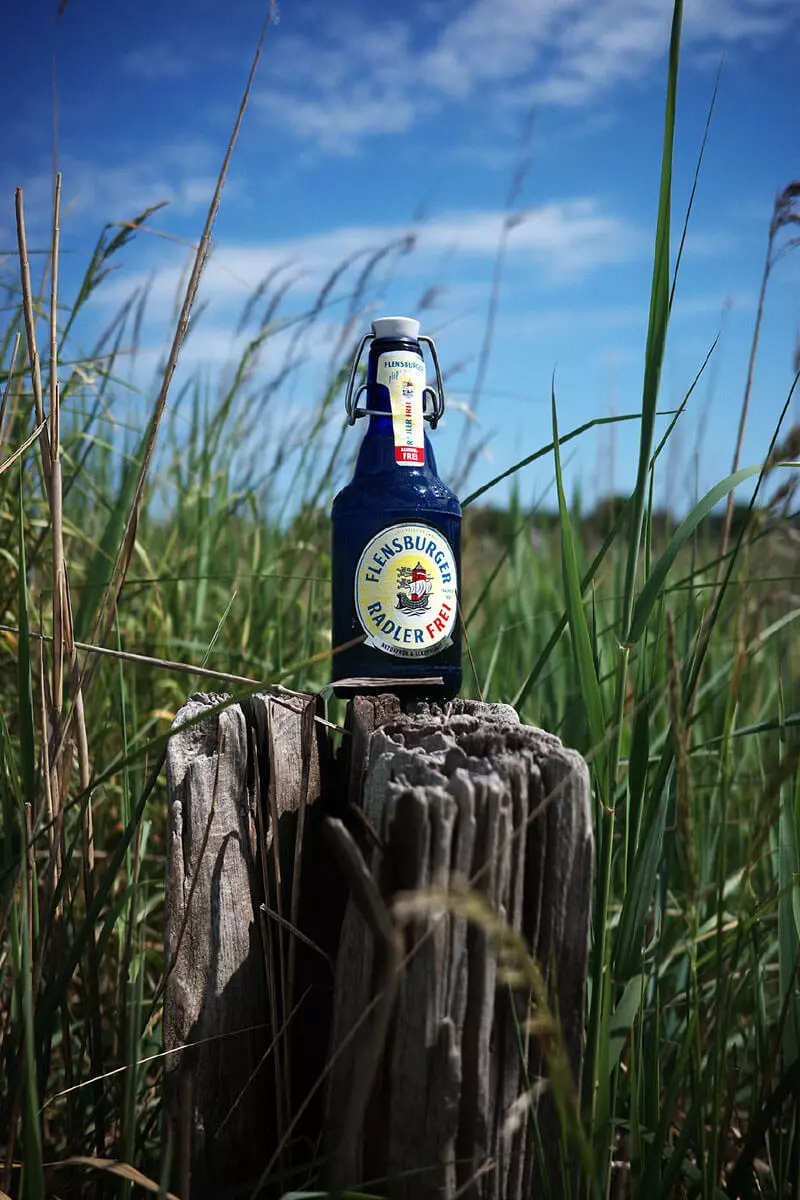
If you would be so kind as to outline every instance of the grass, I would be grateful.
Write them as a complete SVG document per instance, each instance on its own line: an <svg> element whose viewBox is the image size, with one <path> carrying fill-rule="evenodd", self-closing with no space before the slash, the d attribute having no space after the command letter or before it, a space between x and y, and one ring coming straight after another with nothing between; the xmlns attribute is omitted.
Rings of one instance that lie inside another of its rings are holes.
<svg viewBox="0 0 800 1200"><path fill-rule="evenodd" d="M145 430L125 423L145 294L125 305L88 356L73 346L82 308L153 210L102 234L75 298L59 301L57 188L47 278L32 289L19 194L20 269L6 269L5 327L0 332L0 1150L0 1189L13 1195L159 1192L168 1170L160 1133L162 917L166 816L162 758L169 721L192 688L277 682L315 692L328 682L330 573L327 509L353 454L340 404L352 344L404 243L337 269L307 313L289 313L290 291L279 279L267 278L241 314L248 347L213 386L198 377L166 400L220 196L217 188L174 340ZM800 1075L800 670L791 655L800 614L795 473L780 465L798 458L799 432L778 426L761 462L722 479L678 524L653 508L654 480L671 433L654 445L660 376L677 273L672 265L670 196L681 8L675 5L651 296L640 411L640 449L634 494L587 516L565 494L560 463L565 446L589 428L560 433L557 382L553 388L553 439L498 475L503 479L552 454L558 511L523 510L515 492L506 512L485 507L489 484L465 498L464 590L470 651L464 693L518 704L523 719L547 728L584 754L592 771L597 849L582 1107L587 1185L596 1195L785 1195L798 1176ZM301 440L252 447L252 432L276 407L335 289L355 271L340 344ZM769 274L792 240L800 188L793 182L776 201L742 416L746 414ZM717 517L715 506L747 478L757 482L754 500ZM295 331L283 359L274 361L271 339L286 328Z"/></svg>

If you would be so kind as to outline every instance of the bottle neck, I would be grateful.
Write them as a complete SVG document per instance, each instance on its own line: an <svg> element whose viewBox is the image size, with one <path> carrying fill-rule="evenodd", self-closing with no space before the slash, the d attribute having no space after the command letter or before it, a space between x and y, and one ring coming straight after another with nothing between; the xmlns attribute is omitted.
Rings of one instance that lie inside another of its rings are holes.
<svg viewBox="0 0 800 1200"><path fill-rule="evenodd" d="M367 366L365 407L370 410L369 426L361 446L356 472L361 475L398 471L398 479L437 473L435 460L423 417L423 394L426 383L424 359L418 342L408 339L376 339L371 344Z"/></svg>
<svg viewBox="0 0 800 1200"><path fill-rule="evenodd" d="M410 365L414 381L421 380L420 384L414 388L414 393L406 402L413 407L415 419L422 420L423 391L425 384L424 360L419 343L411 339L397 339L375 338L371 344L367 363L367 378L366 407L371 411L369 433L393 434L392 403L389 382L404 373L404 365Z"/></svg>

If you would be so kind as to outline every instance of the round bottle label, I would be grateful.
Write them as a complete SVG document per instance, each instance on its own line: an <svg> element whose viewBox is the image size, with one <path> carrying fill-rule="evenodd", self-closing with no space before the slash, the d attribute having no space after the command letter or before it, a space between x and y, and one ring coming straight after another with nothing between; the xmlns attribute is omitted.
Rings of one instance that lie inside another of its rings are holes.
<svg viewBox="0 0 800 1200"><path fill-rule="evenodd" d="M450 544L441 532L429 526L415 523L389 526L374 536L366 545L359 560L355 577L355 600L358 616L367 636L366 644L390 655L406 658L425 658L444 650L451 644L451 634L457 618L457 581L454 555Z"/></svg>

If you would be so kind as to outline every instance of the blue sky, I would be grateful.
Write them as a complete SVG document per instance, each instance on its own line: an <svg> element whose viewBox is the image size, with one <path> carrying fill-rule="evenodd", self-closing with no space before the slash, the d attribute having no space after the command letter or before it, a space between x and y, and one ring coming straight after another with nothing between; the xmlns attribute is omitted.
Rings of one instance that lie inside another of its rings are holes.
<svg viewBox="0 0 800 1200"><path fill-rule="evenodd" d="M369 251L396 244L375 274L362 324L383 313L419 315L450 373L451 412L435 436L442 475L452 478L481 346L510 183L526 156L530 163L512 210L520 217L509 237L491 356L471 435L487 444L470 477L475 486L550 439L549 388L554 367L562 432L595 417L638 410L641 386L658 184L671 4L666 0L422 0L390 7L350 0L330 4L284 0L267 39L252 101L232 163L200 298L207 306L186 350L176 384L199 367L213 379L237 347L235 326L248 296L270 270L282 267L275 281L293 281L279 311L287 317L308 308L328 274L346 257L359 255L339 280L286 400L292 422L300 421L325 379L351 290ZM31 242L42 244L49 217L52 164L53 61L57 82L58 163L64 178L62 298L73 292L101 226L166 199L151 224L174 239L197 241L266 9L261 0L69 1L59 20L56 0L10 0L4 17L0 247L14 245L13 188L24 186ZM720 329L720 343L659 475L658 494L680 512L693 497L695 449L699 447L699 487L704 491L730 470L771 211L776 194L800 174L799 9L787 0L686 0L673 200L677 242L720 59L724 68L674 307L661 407L677 406ZM182 241L143 234L129 247L75 332L86 347L134 287L152 279L141 369L154 367L170 337L188 250ZM788 390L800 319L800 252L777 265L770 287L742 463L760 462ZM570 476L588 501L633 484L639 435L633 423L592 433L570 454ZM548 461L519 476L524 501L544 491L553 471ZM286 336L272 341L260 368L268 378L286 351Z"/></svg>

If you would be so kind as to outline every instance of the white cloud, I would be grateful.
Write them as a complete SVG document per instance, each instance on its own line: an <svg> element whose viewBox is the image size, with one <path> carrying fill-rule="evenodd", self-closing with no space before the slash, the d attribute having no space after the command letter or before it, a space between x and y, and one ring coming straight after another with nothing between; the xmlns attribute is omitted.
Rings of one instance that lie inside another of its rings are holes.
<svg viewBox="0 0 800 1200"><path fill-rule="evenodd" d="M122 58L120 65L123 71L139 78L151 81L180 78L189 74L195 67L192 57L186 53L185 48L178 49L165 43L153 42L145 48L136 49L129 52Z"/></svg>
<svg viewBox="0 0 800 1200"><path fill-rule="evenodd" d="M633 257L641 244L638 233L623 219L606 211L593 198L577 198L532 208L521 215L520 223L511 232L508 255L518 257L527 253L554 277L582 275L599 266L622 261ZM423 247L442 249L453 246L461 257L489 257L495 254L505 216L495 212L485 214L465 213L443 218L419 231Z"/></svg>
<svg viewBox="0 0 800 1200"><path fill-rule="evenodd" d="M287 123L297 137L314 142L325 150L342 155L350 154L364 137L380 133L405 133L415 123L418 113L410 98L397 96L385 102L378 97L369 83L355 84L345 96L329 95L324 103L301 96L292 96L288 112L286 95L277 89L268 89L260 93L254 103L264 114L274 118L282 124Z"/></svg>
<svg viewBox="0 0 800 1200"><path fill-rule="evenodd" d="M64 170L64 198L73 215L103 213L111 221L130 220L141 211L164 200L174 214L187 215L208 207L216 185L216 177L211 175L187 175L172 183L167 171L152 167L148 164L138 162L127 165L108 166L102 169L81 166Z"/></svg>
<svg viewBox="0 0 800 1200"><path fill-rule="evenodd" d="M424 28L424 44L416 44L411 23L364 24L338 13L314 41L282 33L271 67L272 82L254 101L280 127L330 153L351 153L364 138L383 132L404 132L447 103L479 100L488 114L497 103L570 106L586 104L608 93L617 84L642 78L667 53L672 0L472 0L431 30ZM684 23L684 46L695 51L720 50L737 41L766 44L797 22L797 12L782 0L697 0L687 7Z"/></svg>
<svg viewBox="0 0 800 1200"><path fill-rule="evenodd" d="M293 296L315 297L332 272L348 260L354 260L337 290L347 292L371 255L383 247L395 247L386 265L393 263L406 279L430 283L431 261L451 255L464 267L473 261L485 266L494 257L505 219L503 212L466 211L445 215L412 229L406 226L347 226L278 243L216 246L205 269L200 295L212 298L215 305L224 302L243 303L269 272L283 266L282 280L294 275ZM551 203L528 210L510 235L506 262L510 270L531 265L550 281L576 280L600 267L630 260L649 247L648 239L622 217L605 209L595 198L583 197ZM158 273L151 294L151 304L172 309L185 269L184 260ZM104 304L118 302L149 278L144 274L110 280L101 293Z"/></svg>
<svg viewBox="0 0 800 1200"><path fill-rule="evenodd" d="M199 367L235 369L245 352L252 334L236 334L232 324L225 324L225 314L216 309L216 319L199 316L197 325L190 332L181 350L180 363L183 373L190 373ZM327 322L315 331L315 337L300 338L293 342L294 326L277 332L265 343L264 354L258 359L266 358L274 369L290 360L316 366L327 363L331 344L337 340L342 326L335 322ZM136 365L138 379L147 378L162 367L173 330L170 324L164 327L161 343L151 341L139 350Z"/></svg>
<svg viewBox="0 0 800 1200"><path fill-rule="evenodd" d="M170 216L183 217L205 212L215 191L220 153L199 138L158 144L147 156L135 158L127 162L108 158L101 162L73 154L62 154L58 166L62 174L62 226L71 233L74 228L73 222L89 219L95 235L100 232L98 222L116 222L130 220L146 209L163 202L168 203ZM21 172L15 177L8 167L0 170L0 181L10 193L12 183L23 185L27 227L39 239L49 231L52 207L53 179L50 169ZM236 182L228 180L225 197L235 196L238 190ZM165 220L162 212L151 220L156 224Z"/></svg>
<svg viewBox="0 0 800 1200"><path fill-rule="evenodd" d="M200 74L206 75L216 67L239 63L239 55L233 45L223 40L214 40L205 35L203 20L190 25L184 24L179 39L159 36L158 32L145 44L131 50L119 59L119 67L125 73L139 79L161 83Z"/></svg>

